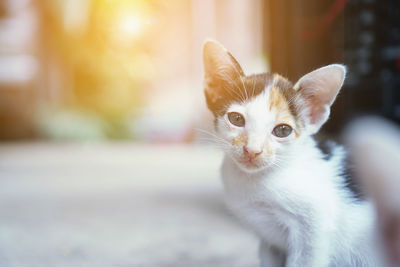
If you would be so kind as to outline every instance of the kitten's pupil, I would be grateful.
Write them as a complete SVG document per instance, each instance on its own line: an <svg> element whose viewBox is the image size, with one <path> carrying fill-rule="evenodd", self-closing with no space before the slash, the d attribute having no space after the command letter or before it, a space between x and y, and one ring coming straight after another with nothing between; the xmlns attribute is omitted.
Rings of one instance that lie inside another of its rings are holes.
<svg viewBox="0 0 400 267"><path fill-rule="evenodd" d="M243 127L245 123L245 120L242 114L235 112L231 112L229 113L228 114L228 118L230 122L234 125L239 127Z"/></svg>
<svg viewBox="0 0 400 267"><path fill-rule="evenodd" d="M278 137L283 138L288 136L292 133L292 129L289 125L283 124L279 124L281 125L276 126L273 131L273 134Z"/></svg>

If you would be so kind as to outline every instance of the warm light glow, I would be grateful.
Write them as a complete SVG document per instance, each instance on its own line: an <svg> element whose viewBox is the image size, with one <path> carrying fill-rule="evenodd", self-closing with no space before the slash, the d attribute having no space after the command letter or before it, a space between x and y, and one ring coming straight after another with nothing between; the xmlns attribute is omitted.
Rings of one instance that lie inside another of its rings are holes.
<svg viewBox="0 0 400 267"><path fill-rule="evenodd" d="M121 18L119 22L119 28L121 32L123 35L127 35L131 37L135 37L139 36L141 32L142 32L145 25L143 19L136 15L130 14L132 15L127 15Z"/></svg>
<svg viewBox="0 0 400 267"><path fill-rule="evenodd" d="M145 12L139 12L137 7L135 11L129 8L126 8L126 10L120 10L115 13L113 22L113 26L111 36L115 44L119 46L130 46L134 42L138 40L142 40L143 36L148 30L150 25L148 16L145 15Z"/></svg>

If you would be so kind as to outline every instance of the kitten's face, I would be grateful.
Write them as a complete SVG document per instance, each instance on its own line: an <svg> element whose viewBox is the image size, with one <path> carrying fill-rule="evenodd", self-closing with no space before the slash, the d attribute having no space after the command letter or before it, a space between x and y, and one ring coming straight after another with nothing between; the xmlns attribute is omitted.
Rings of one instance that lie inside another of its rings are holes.
<svg viewBox="0 0 400 267"><path fill-rule="evenodd" d="M224 112L216 118L216 123L217 133L223 140L225 152L245 171L252 172L260 170L270 166L279 166L285 156L290 153L290 147L300 135L302 130L302 122L298 116L296 107L288 101L296 101L296 95L287 93L288 90L293 90L292 84L285 79L277 75L262 75L243 78L243 82L242 87L248 89L240 91L244 94L241 101L233 101L229 104ZM257 94L251 89L258 87ZM246 96L246 91L251 91L250 96Z"/></svg>
<svg viewBox="0 0 400 267"><path fill-rule="evenodd" d="M273 166L280 166L291 153L295 143L303 136L316 133L328 118L330 109L329 109L341 87L345 76L345 67L337 64L327 66L314 71L304 76L294 85L286 79L276 74L265 73L256 75L246 76L238 63L223 46L214 41L209 41L204 44L205 90L207 104L215 118L215 126L221 145L225 151L238 165L242 169L248 172L255 172Z"/></svg>

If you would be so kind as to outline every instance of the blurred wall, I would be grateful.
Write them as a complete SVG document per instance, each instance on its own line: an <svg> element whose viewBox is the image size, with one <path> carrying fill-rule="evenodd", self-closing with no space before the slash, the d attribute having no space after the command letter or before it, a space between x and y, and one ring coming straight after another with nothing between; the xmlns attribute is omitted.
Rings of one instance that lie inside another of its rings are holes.
<svg viewBox="0 0 400 267"><path fill-rule="evenodd" d="M36 90L37 86L38 60L37 56L38 38L38 16L37 11L31 1L27 0L4 0L0 2L0 139L30 138L34 136L35 126L33 117L38 99Z"/></svg>
<svg viewBox="0 0 400 267"><path fill-rule="evenodd" d="M37 137L66 140L132 139L147 141L181 141L193 139L196 126L204 124L208 115L203 99L201 50L202 44L206 38L217 38L233 53L249 72L266 70L263 42L263 1L191 0L128 0L8 0L1 3L2 14L0 39L1 55L0 63L1 129L0 139Z"/></svg>

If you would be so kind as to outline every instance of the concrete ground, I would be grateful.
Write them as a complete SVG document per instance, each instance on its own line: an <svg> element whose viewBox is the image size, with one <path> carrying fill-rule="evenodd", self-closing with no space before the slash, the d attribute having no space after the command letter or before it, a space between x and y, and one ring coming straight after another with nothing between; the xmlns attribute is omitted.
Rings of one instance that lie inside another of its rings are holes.
<svg viewBox="0 0 400 267"><path fill-rule="evenodd" d="M182 266L257 266L257 239L240 225L227 211L222 200L222 189L218 176L218 169L222 155L211 148L199 146L155 146L124 143L90 144L20 143L20 144L0 144L0 267L41 266L111 266L115 267L146 266L178 267Z"/></svg>

